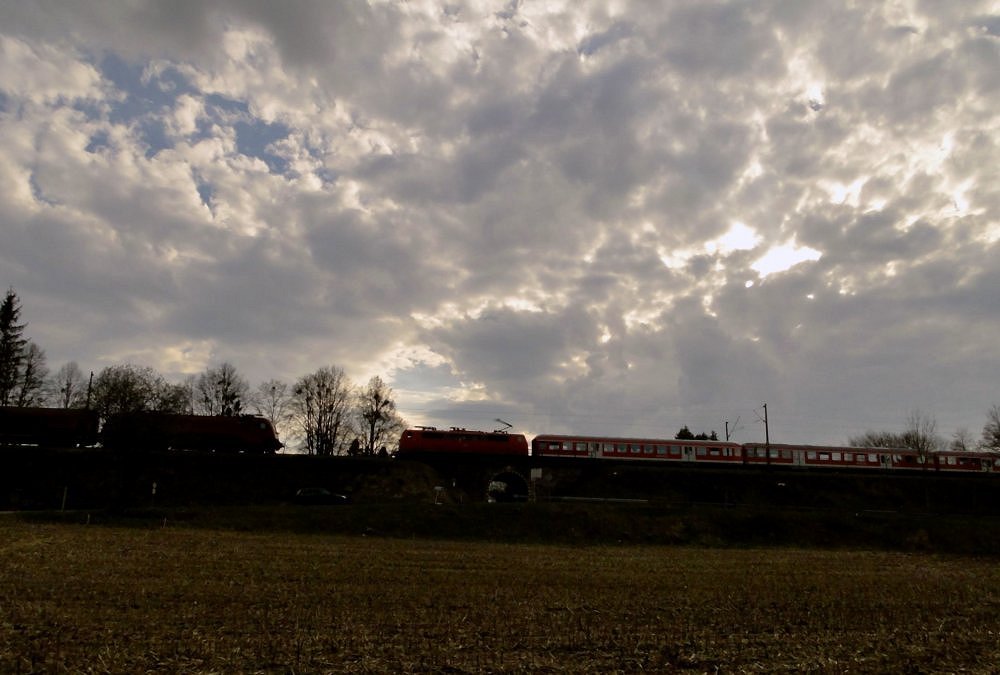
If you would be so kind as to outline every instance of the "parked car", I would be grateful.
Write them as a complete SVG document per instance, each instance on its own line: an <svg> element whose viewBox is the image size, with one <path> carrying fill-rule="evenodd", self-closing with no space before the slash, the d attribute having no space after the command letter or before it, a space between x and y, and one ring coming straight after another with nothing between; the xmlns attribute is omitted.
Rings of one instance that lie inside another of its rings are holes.
<svg viewBox="0 0 1000 675"><path fill-rule="evenodd" d="M325 488L319 487L305 487L297 490L294 496L293 501L298 504L305 505L333 505L346 504L349 500L347 496L342 494L334 493Z"/></svg>

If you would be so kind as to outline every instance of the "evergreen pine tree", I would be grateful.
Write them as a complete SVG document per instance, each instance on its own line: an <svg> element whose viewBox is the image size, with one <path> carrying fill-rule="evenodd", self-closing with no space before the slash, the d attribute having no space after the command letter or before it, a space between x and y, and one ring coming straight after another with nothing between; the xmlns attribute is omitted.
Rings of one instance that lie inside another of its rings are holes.
<svg viewBox="0 0 1000 675"><path fill-rule="evenodd" d="M19 300L13 288L9 288L0 308L0 406L6 406L13 403L14 394L18 384L20 368L24 355L27 340L23 338L25 325L18 323L21 308Z"/></svg>

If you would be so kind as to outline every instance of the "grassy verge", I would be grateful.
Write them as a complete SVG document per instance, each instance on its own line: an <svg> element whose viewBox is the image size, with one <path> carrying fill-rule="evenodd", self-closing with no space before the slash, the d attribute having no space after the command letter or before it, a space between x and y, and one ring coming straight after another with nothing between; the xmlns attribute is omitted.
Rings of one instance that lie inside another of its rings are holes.
<svg viewBox="0 0 1000 675"><path fill-rule="evenodd" d="M164 523L186 527L256 532L292 532L520 543L689 545L717 547L790 546L815 548L868 549L1000 556L1000 518L823 509L819 510L744 506L581 503L495 504L434 504L423 501L398 501L323 507L300 507L289 504L238 506L149 508L114 511L22 512L15 517L31 522L53 522L106 524L133 527L160 527Z"/></svg>
<svg viewBox="0 0 1000 675"><path fill-rule="evenodd" d="M29 522L0 519L0 672L522 672L757 671L909 672L987 670L1000 661L1000 570L992 559L898 552L467 542L276 531L245 532L207 527L131 527Z"/></svg>

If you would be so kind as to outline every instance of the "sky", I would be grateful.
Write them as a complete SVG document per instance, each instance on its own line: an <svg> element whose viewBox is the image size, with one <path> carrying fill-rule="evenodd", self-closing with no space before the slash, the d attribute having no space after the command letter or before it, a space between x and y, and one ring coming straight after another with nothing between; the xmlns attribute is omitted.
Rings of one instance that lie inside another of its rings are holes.
<svg viewBox="0 0 1000 675"><path fill-rule="evenodd" d="M994 1L658 0L500 2L193 0L14 0L0 4L0 284L16 290L29 337L45 350L51 371L73 360L86 372L125 362L154 368L173 382L228 361L253 385L273 378L290 382L327 365L339 365L359 384L378 374L394 389L400 411L409 423L487 429L507 420L516 431L672 437L682 425L749 443L764 439L764 403L771 442L840 443L867 430L900 430L915 409L933 417L945 439L963 428L978 439L989 407L1000 400L1000 3Z"/></svg>

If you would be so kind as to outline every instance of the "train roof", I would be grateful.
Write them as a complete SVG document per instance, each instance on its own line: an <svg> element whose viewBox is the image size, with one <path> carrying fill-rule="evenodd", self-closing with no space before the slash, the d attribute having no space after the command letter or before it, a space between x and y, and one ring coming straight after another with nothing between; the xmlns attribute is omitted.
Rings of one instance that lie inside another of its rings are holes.
<svg viewBox="0 0 1000 675"><path fill-rule="evenodd" d="M460 435L501 436L505 437L518 436L524 437L522 434L510 434L505 430L484 431L453 427L446 429L439 429L435 427L421 426L407 429L402 433L441 437L447 435Z"/></svg>
<svg viewBox="0 0 1000 675"><path fill-rule="evenodd" d="M739 444L731 441L692 439L658 438L630 437L574 435L570 434L539 434L532 440L553 441L609 442L624 443L663 444L704 444L712 446L738 446Z"/></svg>

